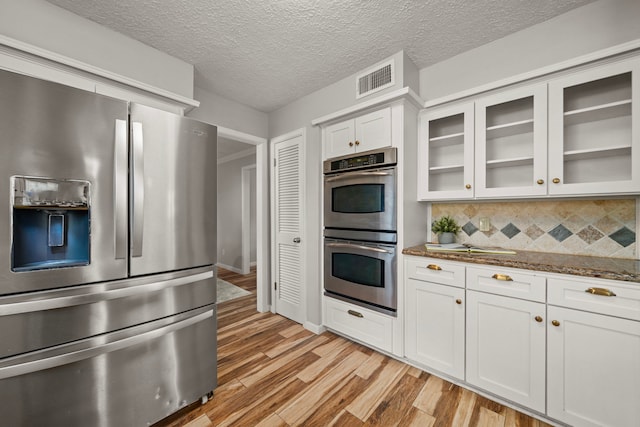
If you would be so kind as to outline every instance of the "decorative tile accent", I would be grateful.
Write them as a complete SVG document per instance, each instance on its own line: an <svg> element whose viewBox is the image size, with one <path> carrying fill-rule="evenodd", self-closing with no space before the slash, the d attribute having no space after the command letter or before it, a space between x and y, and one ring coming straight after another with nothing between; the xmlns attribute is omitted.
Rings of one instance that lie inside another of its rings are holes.
<svg viewBox="0 0 640 427"><path fill-rule="evenodd" d="M577 233L577 236L581 238L585 242L588 244L591 244L601 239L605 235L595 228L590 225L581 230L581 231Z"/></svg>
<svg viewBox="0 0 640 427"><path fill-rule="evenodd" d="M462 229L468 236L472 236L478 229L473 223L469 222L467 222L462 228Z"/></svg>
<svg viewBox="0 0 640 427"><path fill-rule="evenodd" d="M636 199L617 200L555 200L466 203L433 203L432 208L432 217L437 218L443 215L451 215L459 224L463 224L464 233L458 235L457 242L485 246L497 246L515 250L523 250L623 258L637 258L636 227ZM479 219L485 217L491 220L491 229L486 232L478 232Z"/></svg>
<svg viewBox="0 0 640 427"><path fill-rule="evenodd" d="M495 226L491 225L490 229L488 231L482 232L485 236L490 237L494 235L498 230Z"/></svg>
<svg viewBox="0 0 640 427"><path fill-rule="evenodd" d="M608 236L620 245L626 247L635 242L636 237L634 232L630 230L626 227L624 227Z"/></svg>
<svg viewBox="0 0 640 427"><path fill-rule="evenodd" d="M561 224L560 224L550 231L548 233L558 241L561 242L565 240L574 234L568 229Z"/></svg>
<svg viewBox="0 0 640 427"><path fill-rule="evenodd" d="M530 226L524 231L525 234L533 240L535 240L545 234L545 231L539 227L535 224L534 224Z"/></svg>
<svg viewBox="0 0 640 427"><path fill-rule="evenodd" d="M499 231L503 232L502 233L510 239L517 235L519 232L520 234L520 229L511 223L509 223Z"/></svg>

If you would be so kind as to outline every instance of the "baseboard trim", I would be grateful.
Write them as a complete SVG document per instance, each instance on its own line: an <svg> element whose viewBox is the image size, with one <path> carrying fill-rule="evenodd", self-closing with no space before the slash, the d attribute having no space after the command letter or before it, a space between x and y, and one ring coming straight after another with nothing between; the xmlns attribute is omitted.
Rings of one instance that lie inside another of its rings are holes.
<svg viewBox="0 0 640 427"><path fill-rule="evenodd" d="M318 335L323 333L327 330L325 326L312 323L308 321L303 322L303 327L308 330Z"/></svg>
<svg viewBox="0 0 640 427"><path fill-rule="evenodd" d="M242 270L239 268L221 263L217 262L219 263L216 263L216 266L219 267L226 269L239 274L242 274Z"/></svg>

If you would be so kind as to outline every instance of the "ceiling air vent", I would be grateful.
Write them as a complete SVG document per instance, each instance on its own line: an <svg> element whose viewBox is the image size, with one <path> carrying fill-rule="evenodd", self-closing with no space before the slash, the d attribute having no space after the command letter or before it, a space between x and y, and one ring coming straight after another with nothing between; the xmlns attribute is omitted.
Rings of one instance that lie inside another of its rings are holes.
<svg viewBox="0 0 640 427"><path fill-rule="evenodd" d="M356 78L356 99L363 97L381 90L387 87L394 85L394 73L393 60L387 62L372 69L367 70Z"/></svg>

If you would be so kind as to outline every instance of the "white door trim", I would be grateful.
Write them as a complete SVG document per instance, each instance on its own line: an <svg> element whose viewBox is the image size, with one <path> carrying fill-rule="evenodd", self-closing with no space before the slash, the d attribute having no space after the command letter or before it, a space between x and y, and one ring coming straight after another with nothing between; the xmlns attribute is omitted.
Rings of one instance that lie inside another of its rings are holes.
<svg viewBox="0 0 640 427"><path fill-rule="evenodd" d="M269 192L269 148L268 139L223 127L218 125L218 136L254 145L256 146L256 212L257 278L257 287L256 291L257 303L256 308L258 312L270 311L270 270L269 219L270 205Z"/></svg>
<svg viewBox="0 0 640 427"><path fill-rule="evenodd" d="M251 182L251 170L256 169L256 164L241 167L241 206L242 224L241 233L242 237L241 246L242 259L241 268L241 274L248 274L250 271L251 227L250 220L251 194L250 190Z"/></svg>
<svg viewBox="0 0 640 427"><path fill-rule="evenodd" d="M275 194L275 171L273 167L275 152L274 148L275 144L299 137L302 138L301 148L300 154L302 158L302 165L306 164L305 156L306 132L306 128L301 128L279 136L275 137L270 140L270 165L270 184L269 189L272 195ZM271 294L271 311L276 314L276 297L273 286L275 281L276 263L276 244L275 203L270 203L270 209L271 219L270 223L271 239L271 270L269 286L269 290ZM302 284L300 289L301 319L301 323L305 323L307 316L306 287L304 286L306 275L306 255L305 246L306 244L304 232L306 227L302 226L300 231L302 243L300 247L301 253L300 258L302 262L300 276ZM304 191L304 180L303 186L300 217L304 219L304 210L306 206L306 191ZM304 179L303 171L301 171L300 179Z"/></svg>

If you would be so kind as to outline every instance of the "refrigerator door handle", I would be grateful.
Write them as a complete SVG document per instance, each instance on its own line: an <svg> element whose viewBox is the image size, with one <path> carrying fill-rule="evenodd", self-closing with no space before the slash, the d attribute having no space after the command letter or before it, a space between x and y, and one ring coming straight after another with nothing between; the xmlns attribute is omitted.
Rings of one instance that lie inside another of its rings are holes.
<svg viewBox="0 0 640 427"><path fill-rule="evenodd" d="M132 154L133 180L132 187L133 206L132 207L132 257L142 257L144 214L144 158L143 135L142 123L138 122L132 122L132 139L133 143Z"/></svg>
<svg viewBox="0 0 640 427"><path fill-rule="evenodd" d="M151 293L196 282L213 278L214 276L212 271L165 280L155 281L148 283L133 286L127 285L128 281L123 281L121 286L117 288L101 291L93 289L79 289L77 294L70 295L58 296L52 295L44 299L40 299L27 301L0 303L0 316L6 316L41 311L50 310L74 306L89 304L121 298Z"/></svg>
<svg viewBox="0 0 640 427"><path fill-rule="evenodd" d="M115 123L114 184L114 205L115 239L115 259L125 259L127 255L127 238L126 234L127 228L127 124L126 120L116 119Z"/></svg>
<svg viewBox="0 0 640 427"><path fill-rule="evenodd" d="M16 362L6 366L0 366L0 380L27 374L53 368L87 359L118 350L133 346L162 336L190 326L212 317L213 315L213 309L207 311L174 323L135 335L130 336L114 341L106 343L100 343L103 337L99 336L88 340L83 348L63 354L54 354L47 358L46 353L40 359L27 361L20 363L19 358Z"/></svg>

